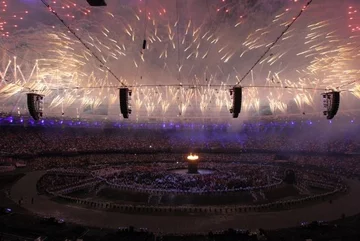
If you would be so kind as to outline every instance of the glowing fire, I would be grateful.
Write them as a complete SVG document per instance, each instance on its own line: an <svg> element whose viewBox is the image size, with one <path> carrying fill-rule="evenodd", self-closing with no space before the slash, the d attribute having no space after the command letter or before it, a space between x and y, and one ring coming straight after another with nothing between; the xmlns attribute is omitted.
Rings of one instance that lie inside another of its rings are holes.
<svg viewBox="0 0 360 241"><path fill-rule="evenodd" d="M200 158L196 155L190 154L191 155L187 156L187 160L191 161L195 161L199 159Z"/></svg>

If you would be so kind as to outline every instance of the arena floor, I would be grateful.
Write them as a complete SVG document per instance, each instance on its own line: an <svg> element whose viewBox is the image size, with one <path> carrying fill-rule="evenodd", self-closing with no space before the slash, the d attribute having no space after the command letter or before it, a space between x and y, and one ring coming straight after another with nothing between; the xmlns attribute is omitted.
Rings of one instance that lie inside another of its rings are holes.
<svg viewBox="0 0 360 241"><path fill-rule="evenodd" d="M346 181L350 188L348 194L342 196L335 200L331 204L328 202L318 203L307 207L276 212L250 213L215 215L208 216L204 215L172 216L129 214L108 211L92 210L58 203L43 195L39 197L37 194L36 183L45 172L43 171L32 172L27 174L11 187L11 198L17 203L22 197L24 200L22 206L34 213L39 215L48 217L53 216L65 219L67 221L97 227L107 227L111 228L126 227L131 225L140 228L147 228L154 232L172 233L207 232L210 230L222 230L230 228L247 229L263 228L266 229L273 229L297 226L302 222L306 221L321 220L328 221L340 218L343 213L347 216L356 214L360 212L360 182L352 180ZM34 204L30 203L32 198L34 198Z"/></svg>

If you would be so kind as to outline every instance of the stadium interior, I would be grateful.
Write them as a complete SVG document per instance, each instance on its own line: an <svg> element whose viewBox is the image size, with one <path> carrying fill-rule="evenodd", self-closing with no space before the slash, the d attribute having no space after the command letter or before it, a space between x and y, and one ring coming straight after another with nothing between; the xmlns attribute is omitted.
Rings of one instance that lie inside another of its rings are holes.
<svg viewBox="0 0 360 241"><path fill-rule="evenodd" d="M354 0L58 0L5 0L0 2L0 241L85 240L174 241L178 240L201 241L276 240L312 241L321 240L360 240L360 43L360 3Z"/></svg>

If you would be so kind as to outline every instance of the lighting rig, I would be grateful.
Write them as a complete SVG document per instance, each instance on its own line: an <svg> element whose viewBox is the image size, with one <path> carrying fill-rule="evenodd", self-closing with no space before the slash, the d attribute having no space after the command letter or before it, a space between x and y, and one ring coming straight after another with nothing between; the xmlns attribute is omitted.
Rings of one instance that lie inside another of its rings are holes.
<svg viewBox="0 0 360 241"><path fill-rule="evenodd" d="M333 119L336 114L337 114L340 104L340 92L338 91L332 91L330 92L322 93L323 99L323 105L326 110L322 113L327 116L327 119Z"/></svg>

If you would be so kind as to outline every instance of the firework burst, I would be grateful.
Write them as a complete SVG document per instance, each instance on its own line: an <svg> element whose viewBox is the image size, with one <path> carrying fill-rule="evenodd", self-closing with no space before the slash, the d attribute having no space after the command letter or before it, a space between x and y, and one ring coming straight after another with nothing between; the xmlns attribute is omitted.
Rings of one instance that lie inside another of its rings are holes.
<svg viewBox="0 0 360 241"><path fill-rule="evenodd" d="M59 115L64 113L72 117L93 114L119 117L117 87L127 85L133 88L132 104L136 118L149 117L230 117L229 110L232 102L228 89L239 83L244 87L243 112L256 113L268 107L273 114L286 114L294 102L298 112L309 111L319 112L321 104L320 92L329 89L341 90L346 103L355 103L360 96L360 75L359 64L360 52L357 10L358 6L350 1L323 0L315 2L305 8L307 2L300 0L287 1L279 0L272 2L262 0L241 2L228 0L201 0L171 1L159 0L117 1L104 8L89 8L85 1L75 4L67 0L61 0L54 3L48 2L52 11L40 4L21 4L39 17L14 31L3 41L1 74L0 97L4 107L10 109L17 107L25 110L24 92L33 91L46 95L45 111L49 115ZM257 64L246 78L242 77L293 20L301 9L305 10L302 15ZM81 40L81 42L57 20L51 11L55 12ZM1 20L10 22L10 16L4 15ZM341 107L352 108L357 106L345 104ZM116 78L108 70L113 72Z"/></svg>

